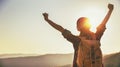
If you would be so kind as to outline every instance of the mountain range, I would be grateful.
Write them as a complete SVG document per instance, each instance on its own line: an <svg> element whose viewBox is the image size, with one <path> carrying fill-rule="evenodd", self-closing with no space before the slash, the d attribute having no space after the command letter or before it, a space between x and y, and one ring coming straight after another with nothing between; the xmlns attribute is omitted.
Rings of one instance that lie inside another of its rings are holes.
<svg viewBox="0 0 120 67"><path fill-rule="evenodd" d="M24 56L20 57L15 57L9 58L11 57L7 58L1 58L0 60L1 64L0 62L1 66L2 67L71 67L73 54L45 54L47 55L35 56L28 56L22 57Z"/></svg>
<svg viewBox="0 0 120 67"><path fill-rule="evenodd" d="M4 55L0 55L0 67L72 67L73 56L72 52L71 54L53 54L39 55L41 56L35 55L34 56L30 55L30 56L26 55L22 54L24 55L20 54L21 55L17 54L9 55L10 54ZM105 55L103 59L104 67L120 67L120 52L116 53L107 55ZM2 57L5 56L7 57Z"/></svg>
<svg viewBox="0 0 120 67"><path fill-rule="evenodd" d="M116 53L110 54L109 55L105 55L103 61L105 67L120 67L120 52Z"/></svg>

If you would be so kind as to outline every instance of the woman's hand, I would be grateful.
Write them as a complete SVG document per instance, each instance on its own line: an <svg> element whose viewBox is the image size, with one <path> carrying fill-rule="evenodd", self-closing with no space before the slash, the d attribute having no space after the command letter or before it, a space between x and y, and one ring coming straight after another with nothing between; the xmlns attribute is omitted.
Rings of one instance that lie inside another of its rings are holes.
<svg viewBox="0 0 120 67"><path fill-rule="evenodd" d="M43 13L44 19L47 20L48 20L48 13Z"/></svg>
<svg viewBox="0 0 120 67"><path fill-rule="evenodd" d="M114 5L112 4L108 4L108 6L109 10L113 10L114 9Z"/></svg>

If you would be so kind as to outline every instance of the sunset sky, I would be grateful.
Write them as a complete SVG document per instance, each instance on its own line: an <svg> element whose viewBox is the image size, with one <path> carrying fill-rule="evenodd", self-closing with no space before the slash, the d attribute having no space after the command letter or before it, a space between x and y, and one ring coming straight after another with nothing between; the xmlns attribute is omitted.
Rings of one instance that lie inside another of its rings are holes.
<svg viewBox="0 0 120 67"><path fill-rule="evenodd" d="M91 20L91 24L95 26L100 24L100 23L103 19L108 11L107 5L110 3L114 4L114 9L112 14L107 24L107 28L101 40L101 47L103 54L108 54L120 51L120 0L0 0L0 54L20 53L29 54L46 54L65 53L73 53L74 50L73 49L72 44L65 39L63 37L60 32L59 32L50 26L43 18L42 13L46 12L49 13L49 18L55 22L56 23L71 31L74 35L78 35L79 33L76 28L76 22L79 17L87 17ZM92 28L95 30L95 27Z"/></svg>

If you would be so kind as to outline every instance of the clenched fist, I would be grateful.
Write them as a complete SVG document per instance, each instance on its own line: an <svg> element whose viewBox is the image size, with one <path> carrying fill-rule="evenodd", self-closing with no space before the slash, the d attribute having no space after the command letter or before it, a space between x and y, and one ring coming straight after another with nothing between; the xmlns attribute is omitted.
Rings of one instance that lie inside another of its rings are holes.
<svg viewBox="0 0 120 67"><path fill-rule="evenodd" d="M109 10L113 10L114 9L114 5L112 4L108 4L108 6Z"/></svg>
<svg viewBox="0 0 120 67"><path fill-rule="evenodd" d="M44 19L47 20L48 20L48 13L43 13Z"/></svg>

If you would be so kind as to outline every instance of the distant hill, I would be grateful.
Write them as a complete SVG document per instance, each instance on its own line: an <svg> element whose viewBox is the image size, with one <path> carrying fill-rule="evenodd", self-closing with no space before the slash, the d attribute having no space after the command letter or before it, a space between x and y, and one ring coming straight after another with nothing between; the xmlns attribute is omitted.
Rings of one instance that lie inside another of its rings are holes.
<svg viewBox="0 0 120 67"><path fill-rule="evenodd" d="M0 64L3 65L0 67L71 67L72 62L73 54L46 54L48 55L37 56L23 57L6 58L0 59L0 63L1 62Z"/></svg>
<svg viewBox="0 0 120 67"><path fill-rule="evenodd" d="M24 56L21 57L22 56L18 57L14 57L10 58L11 57L7 58L1 58L0 61L0 67L72 67L73 54L48 54L46 55L36 56L32 56L22 57ZM120 67L120 52L118 53L111 54L109 55L105 55L104 58L104 62L103 60L104 64L104 67ZM27 55L23 55L25 56Z"/></svg>
<svg viewBox="0 0 120 67"><path fill-rule="evenodd" d="M118 53L116 53L104 56L104 62L103 60L105 67L120 67L120 52Z"/></svg>
<svg viewBox="0 0 120 67"><path fill-rule="evenodd" d="M21 54L17 53L19 54L2 54L1 53L0 58L10 58L21 57L34 56L38 56L38 54Z"/></svg>

